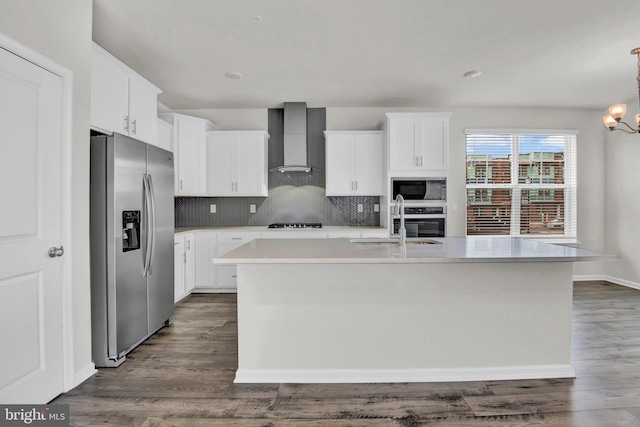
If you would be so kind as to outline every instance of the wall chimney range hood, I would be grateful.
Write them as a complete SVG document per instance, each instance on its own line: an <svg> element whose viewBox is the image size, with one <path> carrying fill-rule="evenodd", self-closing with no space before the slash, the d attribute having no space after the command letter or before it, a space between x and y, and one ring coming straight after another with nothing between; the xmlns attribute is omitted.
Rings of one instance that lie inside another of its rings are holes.
<svg viewBox="0 0 640 427"><path fill-rule="evenodd" d="M284 102L284 165L277 168L279 172L303 172L307 173L311 172L311 167L307 166L307 134L306 111L306 102Z"/></svg>

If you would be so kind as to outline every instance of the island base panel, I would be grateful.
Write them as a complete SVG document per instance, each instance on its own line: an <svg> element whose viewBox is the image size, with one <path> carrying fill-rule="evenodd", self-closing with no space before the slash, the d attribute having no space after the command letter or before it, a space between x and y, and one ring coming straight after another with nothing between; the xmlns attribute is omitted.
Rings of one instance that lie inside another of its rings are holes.
<svg viewBox="0 0 640 427"><path fill-rule="evenodd" d="M567 262L538 262L530 263L358 264L238 264L238 368L235 382L376 382L451 381L573 377L574 372L570 364L572 285L572 264Z"/></svg>

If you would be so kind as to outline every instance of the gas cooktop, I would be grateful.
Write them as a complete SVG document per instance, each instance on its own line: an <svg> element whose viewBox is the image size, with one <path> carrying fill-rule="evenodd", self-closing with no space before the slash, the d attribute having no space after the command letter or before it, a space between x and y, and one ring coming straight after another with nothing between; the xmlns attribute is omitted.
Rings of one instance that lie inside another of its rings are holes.
<svg viewBox="0 0 640 427"><path fill-rule="evenodd" d="M273 223L268 225L268 228L322 228L322 224L320 223Z"/></svg>

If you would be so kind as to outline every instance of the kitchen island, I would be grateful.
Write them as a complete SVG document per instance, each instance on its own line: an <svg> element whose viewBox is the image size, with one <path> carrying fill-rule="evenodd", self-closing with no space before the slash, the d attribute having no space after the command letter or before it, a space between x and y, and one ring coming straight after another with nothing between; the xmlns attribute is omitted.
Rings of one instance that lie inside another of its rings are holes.
<svg viewBox="0 0 640 427"><path fill-rule="evenodd" d="M238 267L238 366L235 382L253 383L458 381L574 377L571 359L572 262L617 259L614 255L516 238L470 237L411 241L405 246L377 239L298 239L293 245L290 240L272 239L255 240L215 260L219 263L236 263Z"/></svg>

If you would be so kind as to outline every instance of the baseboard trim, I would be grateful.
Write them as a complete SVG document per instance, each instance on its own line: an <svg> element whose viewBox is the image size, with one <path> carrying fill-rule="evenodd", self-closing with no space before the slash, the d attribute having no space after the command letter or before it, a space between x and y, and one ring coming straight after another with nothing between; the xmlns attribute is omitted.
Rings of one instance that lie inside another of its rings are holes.
<svg viewBox="0 0 640 427"><path fill-rule="evenodd" d="M392 383L415 382L450 382L529 379L558 378L575 378L575 372L572 366L568 365L546 365L478 368L420 369L238 369L234 381L236 383Z"/></svg>
<svg viewBox="0 0 640 427"><path fill-rule="evenodd" d="M87 365L80 371L75 373L73 377L73 383L69 389L64 392L68 392L81 384L99 371L95 368L95 364L92 362Z"/></svg>
<svg viewBox="0 0 640 427"><path fill-rule="evenodd" d="M640 283L635 282L611 276L605 275L574 275L573 278L574 281L605 281L619 285L624 286L635 289L640 290Z"/></svg>
<svg viewBox="0 0 640 427"><path fill-rule="evenodd" d="M605 275L573 275L572 277L573 281L605 281L607 280L607 276Z"/></svg>
<svg viewBox="0 0 640 427"><path fill-rule="evenodd" d="M635 289L640 290L640 283L634 282L627 280L610 276L605 276L605 280L606 280L612 283L624 286Z"/></svg>

